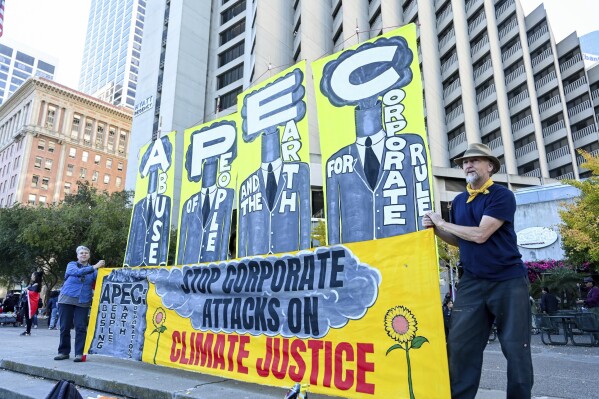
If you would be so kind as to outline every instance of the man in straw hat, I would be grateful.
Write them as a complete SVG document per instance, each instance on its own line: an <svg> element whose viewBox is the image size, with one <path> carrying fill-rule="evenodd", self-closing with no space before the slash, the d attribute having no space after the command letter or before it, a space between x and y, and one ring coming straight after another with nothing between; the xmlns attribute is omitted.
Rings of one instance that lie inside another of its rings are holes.
<svg viewBox="0 0 599 399"><path fill-rule="evenodd" d="M423 226L434 227L435 234L450 245L459 246L464 275L460 280L452 315L448 339L448 351L452 398L475 398L480 381L483 354L492 326L495 320L502 349L507 361L507 398L530 399L533 382L533 373L530 347L531 335L531 310L529 304L527 271L522 262L513 225L516 205L514 194L503 186L493 183L491 176L500 169L500 162L486 145L473 142L462 157L455 159L456 164L461 166L466 176L467 192L461 193L453 200L450 215L453 223L445 222L439 213L430 212L423 217Z"/></svg>

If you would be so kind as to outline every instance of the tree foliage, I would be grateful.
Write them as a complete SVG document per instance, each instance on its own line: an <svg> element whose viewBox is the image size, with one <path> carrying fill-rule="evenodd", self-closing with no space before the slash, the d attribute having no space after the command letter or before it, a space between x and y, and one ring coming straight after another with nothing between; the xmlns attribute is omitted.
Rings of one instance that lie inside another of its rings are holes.
<svg viewBox="0 0 599 399"><path fill-rule="evenodd" d="M570 262L574 264L582 264L588 261L596 272L599 272L599 229L599 157L591 155L583 151L578 152L587 160L581 166L592 171L592 177L582 181L566 181L581 191L581 196L572 203L565 205L559 212L563 223L559 226L563 243L563 247Z"/></svg>
<svg viewBox="0 0 599 399"><path fill-rule="evenodd" d="M55 205L34 207L17 204L13 207L0 209L0 284L9 285L28 280L31 272L36 269L41 269L45 272L44 280L50 290L63 280L65 267L69 261L76 259L75 249L79 245L85 245L92 250L92 263L103 258L107 266L122 266L126 245L131 213L132 192L126 191L113 193L101 192L87 183L78 182L78 191L72 195L68 195L62 203Z"/></svg>
<svg viewBox="0 0 599 399"><path fill-rule="evenodd" d="M311 236L312 246L322 246L326 245L326 236L327 238L326 225L324 220L319 220L317 224L312 229Z"/></svg>

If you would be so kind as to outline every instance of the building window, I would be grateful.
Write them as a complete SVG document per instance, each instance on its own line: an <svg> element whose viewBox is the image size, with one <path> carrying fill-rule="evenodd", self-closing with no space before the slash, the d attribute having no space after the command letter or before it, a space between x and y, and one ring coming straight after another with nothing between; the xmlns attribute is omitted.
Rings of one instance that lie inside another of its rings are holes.
<svg viewBox="0 0 599 399"><path fill-rule="evenodd" d="M82 154L82 160L83 162L87 162L89 157L89 155L88 151L83 151Z"/></svg>
<svg viewBox="0 0 599 399"><path fill-rule="evenodd" d="M98 179L98 175L99 175L98 171L94 171L92 177L92 182L96 182Z"/></svg>
<svg viewBox="0 0 599 399"><path fill-rule="evenodd" d="M34 164L34 168L41 168L42 162L42 157L36 156L35 159Z"/></svg>
<svg viewBox="0 0 599 399"><path fill-rule="evenodd" d="M74 116L72 123L71 132L71 138L74 139L78 139L80 130L80 116Z"/></svg>
<svg viewBox="0 0 599 399"><path fill-rule="evenodd" d="M122 180L120 176L119 178L118 175L115 180L115 183L116 187L121 187Z"/></svg>
<svg viewBox="0 0 599 399"><path fill-rule="evenodd" d="M47 113L46 124L46 128L49 129L53 129L55 120L56 108L54 107L49 107Z"/></svg>
<svg viewBox="0 0 599 399"><path fill-rule="evenodd" d="M99 155L95 155L94 159L94 163L97 165L100 164L101 158L101 156Z"/></svg>
<svg viewBox="0 0 599 399"><path fill-rule="evenodd" d="M228 42L234 38L244 33L245 31L245 19L241 20L241 21L227 29L220 34L220 46Z"/></svg>
<svg viewBox="0 0 599 399"><path fill-rule="evenodd" d="M127 137L127 136L126 132L122 131L120 134L118 148L119 154L124 154L125 152Z"/></svg>
<svg viewBox="0 0 599 399"><path fill-rule="evenodd" d="M218 66L221 67L243 55L244 53L245 41L241 41L241 42L235 45L218 55Z"/></svg>
<svg viewBox="0 0 599 399"><path fill-rule="evenodd" d="M48 188L49 182L49 178L42 178L41 187L41 189L47 190Z"/></svg>
<svg viewBox="0 0 599 399"><path fill-rule="evenodd" d="M84 144L89 145L91 144L91 138L93 123L92 121L86 121L83 140L84 138Z"/></svg>
<svg viewBox="0 0 599 399"><path fill-rule="evenodd" d="M44 139L39 139L38 142L38 147L37 145L38 150L44 151L45 149L45 145L46 143Z"/></svg>
<svg viewBox="0 0 599 399"><path fill-rule="evenodd" d="M96 135L96 146L98 147L102 147L104 142L104 126L102 125L98 125Z"/></svg>
<svg viewBox="0 0 599 399"><path fill-rule="evenodd" d="M53 161L54 160L50 159L46 158L45 161L45 168L46 170L50 170L52 169Z"/></svg>
<svg viewBox="0 0 599 399"><path fill-rule="evenodd" d="M51 141L49 141L48 144L48 152L53 153L55 150L55 142Z"/></svg>
<svg viewBox="0 0 599 399"><path fill-rule="evenodd" d="M66 175L68 176L72 176L73 174L74 169L74 165L70 164L67 165Z"/></svg>
<svg viewBox="0 0 599 399"><path fill-rule="evenodd" d="M109 184L110 180L110 175L106 174L104 176L104 184Z"/></svg>
<svg viewBox="0 0 599 399"><path fill-rule="evenodd" d="M240 87L230 92L225 94L220 97L220 109L226 109L231 107L237 104L237 96L242 92L242 88Z"/></svg>
<svg viewBox="0 0 599 399"><path fill-rule="evenodd" d="M225 72L217 77L217 89L221 89L226 86L242 78L243 78L243 73L244 65L240 63L240 65L229 70Z"/></svg>
<svg viewBox="0 0 599 399"><path fill-rule="evenodd" d="M80 177L81 179L85 179L86 178L87 170L86 168L80 168Z"/></svg>
<svg viewBox="0 0 599 399"><path fill-rule="evenodd" d="M111 158L107 158L106 160L105 167L109 169L111 169L112 165L112 160Z"/></svg>
<svg viewBox="0 0 599 399"><path fill-rule="evenodd" d="M221 14L221 25L222 25L234 18L236 16L243 12L246 8L246 2L247 1L243 0L229 8L223 12Z"/></svg>
<svg viewBox="0 0 599 399"><path fill-rule="evenodd" d="M39 199L39 203L40 205L44 205L46 204L46 200L47 200L46 196L40 196Z"/></svg>
<svg viewBox="0 0 599 399"><path fill-rule="evenodd" d="M64 186L64 190L65 194L70 194L71 190L71 183L69 182L65 182Z"/></svg>
<svg viewBox="0 0 599 399"><path fill-rule="evenodd" d="M122 171L123 169L123 162L118 162L117 169L118 171Z"/></svg>
<svg viewBox="0 0 599 399"><path fill-rule="evenodd" d="M114 128L110 128L109 133L107 145L108 151L114 151L114 145L116 132Z"/></svg>
<svg viewBox="0 0 599 399"><path fill-rule="evenodd" d="M29 194L28 199L28 203L31 205L35 205L36 201L36 195L34 194Z"/></svg>
<svg viewBox="0 0 599 399"><path fill-rule="evenodd" d="M32 177L31 186L32 188L36 188L38 186L39 176L37 175L33 175Z"/></svg>

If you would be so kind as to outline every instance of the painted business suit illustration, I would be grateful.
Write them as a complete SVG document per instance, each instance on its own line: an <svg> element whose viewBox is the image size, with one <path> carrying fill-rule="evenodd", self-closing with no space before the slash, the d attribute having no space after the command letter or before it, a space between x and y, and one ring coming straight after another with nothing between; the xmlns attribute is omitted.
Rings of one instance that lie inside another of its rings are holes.
<svg viewBox="0 0 599 399"><path fill-rule="evenodd" d="M168 245L171 214L171 198L163 194L164 188L160 180L161 170L163 174L170 168L172 159L172 145L167 137L162 137L149 146L144 154L140 163L140 177L148 179L147 195L135 204L132 217L124 264L128 266L145 266L166 265L168 254Z"/></svg>
<svg viewBox="0 0 599 399"><path fill-rule="evenodd" d="M413 56L404 38L398 37L381 39L361 46L352 51L348 51L325 65L320 87L322 92L335 107L354 106L356 142L340 149L327 159L325 166L327 232L329 245L382 238L416 231L422 228L419 214L430 208L430 184L427 172L427 157L424 139L418 134L399 132L408 126L400 113L404 110L400 103L405 93L400 89L410 83L413 77L410 68Z"/></svg>
<svg viewBox="0 0 599 399"><path fill-rule="evenodd" d="M217 187L217 180L218 158L214 157L205 161L203 167L201 190L183 203L177 260L178 265L218 261L227 259L232 212L234 197L234 189Z"/></svg>
<svg viewBox="0 0 599 399"><path fill-rule="evenodd" d="M311 198L309 164L299 161L285 160L282 156L279 126L284 127L301 120L305 116L306 108L303 99L306 90L302 87L303 73L297 69L268 85L246 96L242 110L243 124L243 141L250 142L261 135L261 162L258 168L240 184L238 211L239 213L237 257L293 251L310 247L311 213ZM276 109L277 113L266 113L259 129L253 129L251 121L248 121L248 114L254 111L252 107L253 95L265 100L261 104L270 109Z"/></svg>

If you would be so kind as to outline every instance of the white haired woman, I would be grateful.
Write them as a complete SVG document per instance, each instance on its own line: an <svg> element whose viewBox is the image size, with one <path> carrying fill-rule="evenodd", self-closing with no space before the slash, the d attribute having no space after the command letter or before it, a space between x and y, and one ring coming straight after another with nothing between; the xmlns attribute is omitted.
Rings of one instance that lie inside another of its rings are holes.
<svg viewBox="0 0 599 399"><path fill-rule="evenodd" d="M58 354L53 360L64 360L69 358L71 350L71 338L70 329L74 324L75 330L75 356L74 361L79 362L83 361L83 352L86 338L88 315L92 300L93 290L97 275L97 270L105 265L104 259L93 265L89 265L90 255L90 249L84 246L78 246L76 250L77 256L77 261L73 261L68 263L65 274L65 281L60 293L58 301L60 332L60 341L58 349Z"/></svg>

